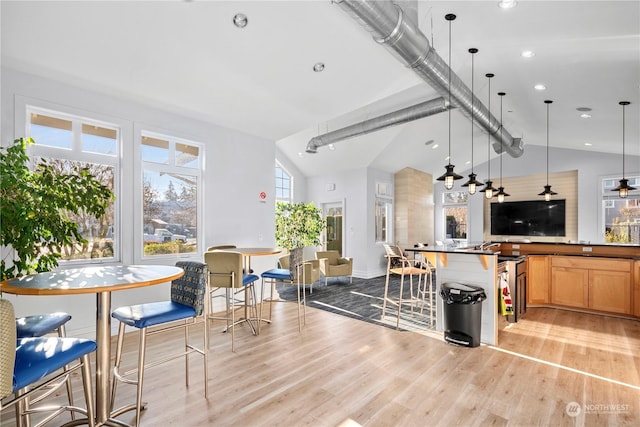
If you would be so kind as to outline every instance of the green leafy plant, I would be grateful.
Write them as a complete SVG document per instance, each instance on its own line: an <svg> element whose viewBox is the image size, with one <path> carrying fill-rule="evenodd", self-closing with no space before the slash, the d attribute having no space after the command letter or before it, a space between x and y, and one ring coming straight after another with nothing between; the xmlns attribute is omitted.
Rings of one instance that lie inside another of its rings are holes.
<svg viewBox="0 0 640 427"><path fill-rule="evenodd" d="M62 256L61 251L67 246L87 244L81 233L77 223L68 216L73 213L82 213L99 217L104 215L114 196L111 190L102 184L85 168L76 168L69 173L59 173L44 159L40 160L32 171L28 166L29 158L26 152L27 146L34 143L33 138L20 138L0 153L0 245L3 255L0 265L0 275L2 279L38 272L48 271L58 266L58 261Z"/></svg>
<svg viewBox="0 0 640 427"><path fill-rule="evenodd" d="M321 210L312 203L292 203L277 202L276 207L276 229L275 233L276 245L280 247L289 249L300 248L308 246L319 246L321 234L326 227L326 223L321 214Z"/></svg>

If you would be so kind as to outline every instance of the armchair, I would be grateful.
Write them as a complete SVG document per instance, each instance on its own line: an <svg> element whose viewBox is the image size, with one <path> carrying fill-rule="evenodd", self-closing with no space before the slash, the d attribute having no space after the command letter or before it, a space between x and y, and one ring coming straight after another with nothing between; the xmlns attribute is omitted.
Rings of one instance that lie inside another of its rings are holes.
<svg viewBox="0 0 640 427"><path fill-rule="evenodd" d="M349 276L350 282L352 284L352 277L353 259L349 257L341 257L337 250L330 250L328 251L320 251L316 252L316 259L318 259L320 264L320 271L325 279L325 286L327 286L327 281L328 277L334 277Z"/></svg>

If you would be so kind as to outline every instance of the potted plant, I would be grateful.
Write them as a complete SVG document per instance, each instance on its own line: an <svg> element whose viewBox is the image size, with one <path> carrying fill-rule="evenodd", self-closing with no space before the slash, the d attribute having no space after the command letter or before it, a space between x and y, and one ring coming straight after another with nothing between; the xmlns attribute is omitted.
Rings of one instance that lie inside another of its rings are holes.
<svg viewBox="0 0 640 427"><path fill-rule="evenodd" d="M275 236L277 246L288 249L290 253L290 268L293 273L294 268L302 262L302 256L303 248L309 246L318 246L321 242L320 240L321 234L325 227L326 223L321 214L321 210L312 203L291 203L277 202L276 207L276 227Z"/></svg>
<svg viewBox="0 0 640 427"><path fill-rule="evenodd" d="M20 138L0 153L0 248L2 252L2 259L0 263L0 278L5 279L37 272L49 271L58 266L58 260L62 256L61 251L70 246L87 243L80 231L78 224L70 218L69 213L83 213L97 217L104 215L114 196L111 190L99 182L86 168L76 168L69 173L59 173L44 159L40 160L32 171L28 166L29 158L26 152L27 146L34 143L33 138Z"/></svg>

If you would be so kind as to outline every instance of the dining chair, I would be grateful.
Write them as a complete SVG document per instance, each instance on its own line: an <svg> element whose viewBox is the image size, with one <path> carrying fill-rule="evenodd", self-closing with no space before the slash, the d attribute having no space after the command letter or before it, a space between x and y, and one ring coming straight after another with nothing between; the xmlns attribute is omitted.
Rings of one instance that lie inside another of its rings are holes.
<svg viewBox="0 0 640 427"><path fill-rule="evenodd" d="M259 277L253 274L245 274L243 270L243 259L241 253L221 250L216 250L204 253L204 260L208 267L208 290L211 299L220 296L225 298L226 313L224 317L209 315L208 320L225 320L227 324L225 332L231 331L231 344L232 352L235 352L235 327L242 322L248 322L253 334L259 333L258 329L254 327L248 314L248 308L253 307L254 319L259 321L256 311L256 299L254 283ZM244 317L236 320L235 310L242 307L245 311ZM238 294L244 294L241 306L236 306ZM215 295L216 291L224 289L224 295Z"/></svg>
<svg viewBox="0 0 640 427"><path fill-rule="evenodd" d="M55 334L59 337L66 337L66 333L65 324L71 320L72 316L65 312L47 313L20 317L15 319L17 338L25 338L40 337L51 334ZM28 408L30 404L35 404L44 399L55 392L64 385L66 385L67 397L70 406L74 406L74 404L71 375L62 376L59 381L50 384L47 392L40 395L37 398L25 400L25 407ZM71 418L75 420L75 413L71 412Z"/></svg>
<svg viewBox="0 0 640 427"><path fill-rule="evenodd" d="M422 289L422 279L427 280L426 275L430 271L422 260L411 260L406 257L398 246L385 244L385 256L387 259L387 268L382 313L382 319L385 315L387 302L398 305L397 314L396 328L399 328L402 307L403 303L409 303L411 308L412 314L414 306L419 300L420 291L414 295L413 276L418 276L418 290ZM389 298L388 293L389 282L391 274L401 275L399 295L397 301ZM410 296L409 301L403 300L404 282L405 276L409 276L410 288L409 286Z"/></svg>
<svg viewBox="0 0 640 427"><path fill-rule="evenodd" d="M65 411L83 413L87 418L86 423L91 426L95 426L94 417L93 396L89 355L97 349L96 341L76 338L47 336L18 338L13 305L7 299L0 299L0 410L12 406L16 406L16 426L30 426L29 415L42 412L51 413L37 425L47 423ZM42 392L49 396L48 387L77 370L81 371L86 408L69 405L56 406L35 404L41 399L35 397ZM28 408L25 403L30 400Z"/></svg>
<svg viewBox="0 0 640 427"><path fill-rule="evenodd" d="M135 425L139 426L142 407L142 396L144 375L146 368L153 367L184 356L185 364L185 383L189 387L189 355L198 354L203 357L204 375L204 395L208 399L208 347L209 331L206 319L208 312L208 303L206 283L207 279L207 265L199 262L181 261L174 264L184 270L184 275L171 282L171 300L120 307L114 311L111 316L120 322L118 333L111 398L111 410L113 418L132 409L136 411ZM146 348L148 336L168 333L181 328L184 332L184 351L169 354L146 364ZM120 371L123 352L124 337L126 326L137 328L139 332L138 360L136 368L124 372ZM136 385L136 403L113 410L118 382ZM200 349L190 342L190 327L204 323L204 346Z"/></svg>
<svg viewBox="0 0 640 427"><path fill-rule="evenodd" d="M271 323L272 311L272 305L276 282L279 281L286 285L297 285L298 319L299 332L306 323L306 285L312 287L314 283L320 279L320 260L306 260L296 264L290 262L291 258L289 254L279 257L277 268L271 269L262 273L261 295L264 296L265 279L270 281L271 286L269 302L269 318L265 320ZM263 319L262 312L265 299L263 298L260 308L260 319Z"/></svg>

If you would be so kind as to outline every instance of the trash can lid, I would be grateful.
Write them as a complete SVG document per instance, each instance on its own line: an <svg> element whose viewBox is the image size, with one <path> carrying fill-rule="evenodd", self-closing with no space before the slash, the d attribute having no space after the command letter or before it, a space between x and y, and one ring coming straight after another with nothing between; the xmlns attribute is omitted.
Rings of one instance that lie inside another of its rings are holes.
<svg viewBox="0 0 640 427"><path fill-rule="evenodd" d="M446 282L441 285L442 288L447 290L451 293L455 294L459 294L463 293L466 294L474 294L484 292L484 289L480 287L456 282Z"/></svg>

